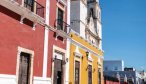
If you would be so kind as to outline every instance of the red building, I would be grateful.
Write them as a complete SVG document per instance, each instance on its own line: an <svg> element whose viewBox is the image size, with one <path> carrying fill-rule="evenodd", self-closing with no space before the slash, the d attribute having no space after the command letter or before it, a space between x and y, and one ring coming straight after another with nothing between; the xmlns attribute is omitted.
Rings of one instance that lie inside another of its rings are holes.
<svg viewBox="0 0 146 84"><path fill-rule="evenodd" d="M50 0L50 11L49 24L48 24L50 28L49 27L49 32L48 32L49 34L48 39L49 37L48 50L48 65L47 76L50 77L53 84L63 84L67 83L68 84L67 76L66 76L68 72L67 70L69 66L68 65L68 60L66 48L66 41L68 37L67 31L69 30L69 25L67 23L67 10L68 6L67 4L67 0Z"/></svg>
<svg viewBox="0 0 146 84"><path fill-rule="evenodd" d="M66 79L65 78L66 72L65 68L67 63L66 50L66 39L68 36L67 32L68 28L67 19L67 1L65 0L36 0L38 1L32 0L0 0L0 53L0 83L3 84L54 84L58 84L58 82L66 83Z"/></svg>
<svg viewBox="0 0 146 84"><path fill-rule="evenodd" d="M120 80L119 82L118 78L113 77L109 76L104 76L104 84L120 84Z"/></svg>

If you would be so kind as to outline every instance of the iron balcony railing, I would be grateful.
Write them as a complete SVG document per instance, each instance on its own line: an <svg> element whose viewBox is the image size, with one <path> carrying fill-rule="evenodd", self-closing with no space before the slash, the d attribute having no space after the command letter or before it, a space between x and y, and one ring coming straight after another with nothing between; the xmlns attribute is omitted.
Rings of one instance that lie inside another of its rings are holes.
<svg viewBox="0 0 146 84"><path fill-rule="evenodd" d="M66 34L67 32L67 31L70 26L70 25L66 23L66 22L61 19L56 19L55 24L54 26L56 26L54 27L58 29L56 30L61 30L65 32Z"/></svg>
<svg viewBox="0 0 146 84"><path fill-rule="evenodd" d="M23 0L14 0L17 2L21 5L22 5L31 11L35 13L43 18L44 18L44 11L45 7L40 4L36 1L32 0L24 0L24 3L22 2Z"/></svg>

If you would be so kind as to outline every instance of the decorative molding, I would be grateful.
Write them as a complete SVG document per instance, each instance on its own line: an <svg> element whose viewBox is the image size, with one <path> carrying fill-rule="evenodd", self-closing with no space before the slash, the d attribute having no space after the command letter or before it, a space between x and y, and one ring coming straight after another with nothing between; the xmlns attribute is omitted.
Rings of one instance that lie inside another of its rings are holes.
<svg viewBox="0 0 146 84"><path fill-rule="evenodd" d="M61 10L65 12L65 6L63 7L58 3L57 2L57 7L61 9ZM57 0L60 1L62 0Z"/></svg>
<svg viewBox="0 0 146 84"><path fill-rule="evenodd" d="M88 61L93 62L93 58L91 57L91 53L89 53L88 57Z"/></svg>
<svg viewBox="0 0 146 84"><path fill-rule="evenodd" d="M19 69L20 57L21 52L27 53L30 54L31 64L30 62L31 66L30 64L31 68L30 66L30 72L28 73L30 73L29 77L30 79L29 84L34 84L32 83L33 79L33 65L34 61L33 63L34 59L34 52L35 51L24 48L18 46L17 60L16 64L17 62L16 69L16 80L18 84L19 73Z"/></svg>
<svg viewBox="0 0 146 84"><path fill-rule="evenodd" d="M78 46L76 46L76 50L74 52L74 56L77 57L81 58L82 56L82 55L79 50Z"/></svg>
<svg viewBox="0 0 146 84"><path fill-rule="evenodd" d="M102 62L101 64L101 60L102 59L98 58L98 64L100 64L101 66Z"/></svg>
<svg viewBox="0 0 146 84"><path fill-rule="evenodd" d="M58 51L58 52L66 54L66 50L55 45L53 45L53 52Z"/></svg>
<svg viewBox="0 0 146 84"><path fill-rule="evenodd" d="M81 38L82 38L78 33L73 30L71 30L71 34L72 33L76 35ZM94 45L91 45L102 52L105 52L103 50L99 48ZM87 40L88 39L82 39L84 40L90 44L89 40L88 42ZM74 41L76 40L71 39L73 38L68 37L69 38ZM80 42L75 41L78 43ZM70 36L72 37L72 35Z"/></svg>
<svg viewBox="0 0 146 84"><path fill-rule="evenodd" d="M65 6L67 5L67 1L65 0L58 0L58 2L59 2Z"/></svg>
<svg viewBox="0 0 146 84"><path fill-rule="evenodd" d="M98 63L98 68L102 68L102 65L101 60L102 59L98 58L98 62L97 65Z"/></svg>
<svg viewBox="0 0 146 84"><path fill-rule="evenodd" d="M54 59L64 60L63 59L63 54L55 52L53 58Z"/></svg>
<svg viewBox="0 0 146 84"><path fill-rule="evenodd" d="M99 58L104 59L104 57L95 52L89 48L78 42L72 39L71 38L71 43L72 43L80 47L86 51L88 51L92 54L93 54Z"/></svg>
<svg viewBox="0 0 146 84"><path fill-rule="evenodd" d="M53 60L55 57L55 53L58 53L62 55L62 60L66 61L67 57L66 56L66 50L55 45L53 45ZM54 62L52 62L52 79L51 77L52 81L51 79L51 84L53 84L54 74ZM65 74L67 73L64 73L63 77L64 76L63 78L65 79L63 80L65 84L66 75ZM66 66L64 65L63 65L64 69L63 68L63 72L67 71L65 70Z"/></svg>
<svg viewBox="0 0 146 84"><path fill-rule="evenodd" d="M95 35L94 33L90 31L89 27L86 27L85 30L87 32L93 37L97 40L101 41L100 40L102 39L98 36L100 35Z"/></svg>
<svg viewBox="0 0 146 84"><path fill-rule="evenodd" d="M82 56L82 54L75 52L74 51L74 56L77 57L81 58Z"/></svg>

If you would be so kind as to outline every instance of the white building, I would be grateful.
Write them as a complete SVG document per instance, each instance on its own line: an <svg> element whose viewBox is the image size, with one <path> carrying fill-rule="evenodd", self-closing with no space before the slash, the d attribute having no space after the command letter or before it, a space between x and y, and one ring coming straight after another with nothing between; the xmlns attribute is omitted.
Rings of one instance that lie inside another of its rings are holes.
<svg viewBox="0 0 146 84"><path fill-rule="evenodd" d="M120 78L120 83L127 82L129 83L127 84L143 84L143 80L141 79L143 79L141 75L137 72L135 68L131 67L133 68L128 68L126 67L125 69L124 65L124 61L122 60L105 60L104 63L104 75L109 76L115 77L120 76L117 78Z"/></svg>
<svg viewBox="0 0 146 84"><path fill-rule="evenodd" d="M99 4L99 0L71 0L71 11L70 16L71 24L70 24L73 31L74 31L80 36L84 39L85 39L93 45L99 48L100 49L102 49L102 43L101 41L102 37L102 33L101 18L101 10Z"/></svg>

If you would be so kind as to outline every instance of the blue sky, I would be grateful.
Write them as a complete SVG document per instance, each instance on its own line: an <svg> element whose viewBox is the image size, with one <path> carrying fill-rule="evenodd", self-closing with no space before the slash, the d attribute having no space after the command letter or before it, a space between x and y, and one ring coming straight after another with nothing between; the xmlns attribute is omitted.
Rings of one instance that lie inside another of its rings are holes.
<svg viewBox="0 0 146 84"><path fill-rule="evenodd" d="M103 49L105 52L105 60L124 60L125 64L125 66L130 67L135 67L135 68L140 70L142 66L146 71L146 0L100 0L100 3L102 11L102 19L103 37Z"/></svg>

